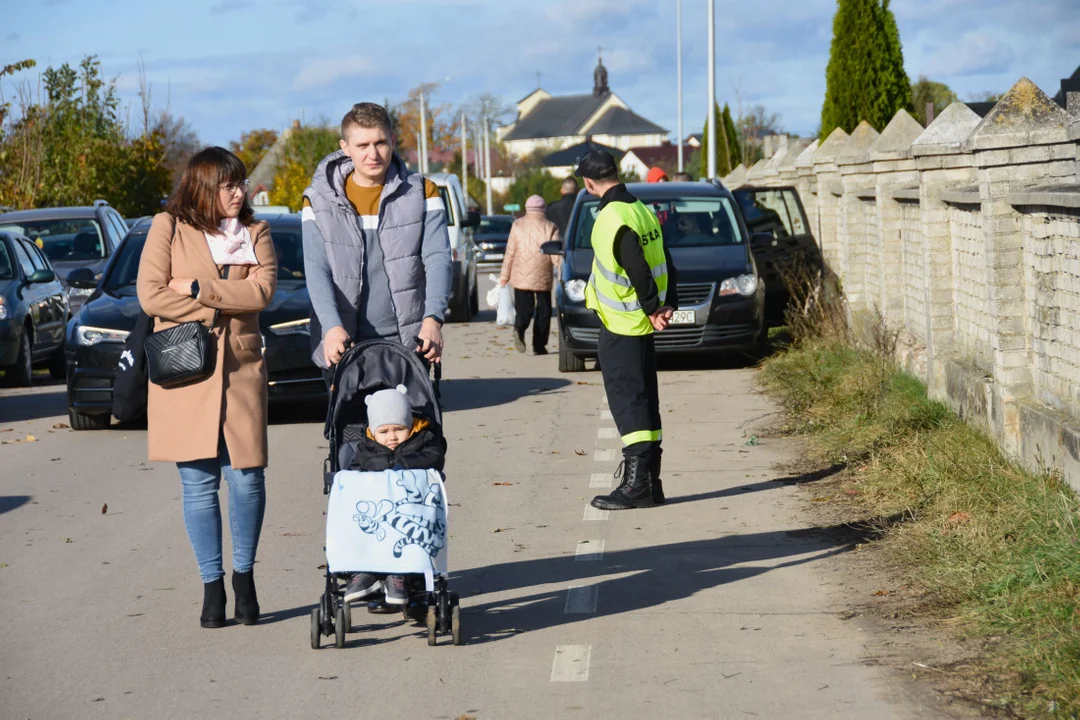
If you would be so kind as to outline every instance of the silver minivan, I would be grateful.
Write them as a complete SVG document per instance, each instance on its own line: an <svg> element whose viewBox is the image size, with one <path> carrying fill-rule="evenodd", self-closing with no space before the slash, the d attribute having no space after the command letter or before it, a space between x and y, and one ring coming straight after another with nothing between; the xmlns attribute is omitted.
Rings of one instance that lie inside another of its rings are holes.
<svg viewBox="0 0 1080 720"><path fill-rule="evenodd" d="M453 322L467 322L479 312L479 304L477 280L477 252L474 239L475 228L480 224L479 212L467 210L466 199L458 176L445 173L434 173L427 176L438 188L446 209L448 230L453 263L453 282L449 305L449 320Z"/></svg>

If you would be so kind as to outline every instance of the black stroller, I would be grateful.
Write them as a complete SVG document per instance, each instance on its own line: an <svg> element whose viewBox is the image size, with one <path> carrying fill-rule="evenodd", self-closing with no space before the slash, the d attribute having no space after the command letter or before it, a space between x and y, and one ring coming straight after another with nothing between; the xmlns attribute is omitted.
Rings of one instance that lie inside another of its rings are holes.
<svg viewBox="0 0 1080 720"><path fill-rule="evenodd" d="M324 466L324 494L329 496L337 472L342 469L341 449L349 440L366 431L367 425L365 397L377 391L404 385L415 415L427 420L442 439L442 420L439 402L440 365L434 365L435 380L433 386L426 362L415 352L397 342L386 340L373 340L360 343L347 350L335 370L324 433L329 443L329 454ZM405 621L426 619L428 646L437 645L437 635L451 634L454 646L462 643L459 597L449 590L446 574L435 574L433 587L402 608ZM351 606L343 601L343 583L351 573L332 573L328 561L325 579L325 590L318 604L311 612L310 642L313 649L319 649L322 636L334 636L336 648L344 648L346 635L352 629Z"/></svg>

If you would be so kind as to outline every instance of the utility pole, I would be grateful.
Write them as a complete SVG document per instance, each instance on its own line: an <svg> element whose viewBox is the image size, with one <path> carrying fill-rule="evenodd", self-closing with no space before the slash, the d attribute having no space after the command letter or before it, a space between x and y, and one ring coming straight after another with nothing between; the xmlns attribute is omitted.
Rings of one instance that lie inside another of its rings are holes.
<svg viewBox="0 0 1080 720"><path fill-rule="evenodd" d="M493 215L493 210L492 183L490 146L488 120L485 114L483 121L484 149L486 171L486 206L488 215Z"/></svg>
<svg viewBox="0 0 1080 720"><path fill-rule="evenodd" d="M461 180L462 184L462 191L466 199L466 213L468 210L468 169L467 146L467 129L465 113L462 110L461 119L461 148L462 170Z"/></svg>
<svg viewBox="0 0 1080 720"><path fill-rule="evenodd" d="M715 108L716 104L715 69L716 59L715 36L715 0L707 0L708 4L708 113L707 133L708 149L707 176L711 180L716 178L716 159L717 145Z"/></svg>
<svg viewBox="0 0 1080 720"><path fill-rule="evenodd" d="M678 172L684 172L684 144L683 107L683 92L682 83L683 79L682 64L681 0L677 0L676 10L677 24L677 101L678 123Z"/></svg>
<svg viewBox="0 0 1080 720"><path fill-rule="evenodd" d="M426 123L426 116L425 93L421 87L420 98L420 128L421 140L418 149L420 156L418 163L421 174L427 174L428 170L427 136Z"/></svg>
<svg viewBox="0 0 1080 720"><path fill-rule="evenodd" d="M415 135L416 139L417 155L417 170L420 174L424 174L422 153L420 149L422 142L422 136L418 131Z"/></svg>

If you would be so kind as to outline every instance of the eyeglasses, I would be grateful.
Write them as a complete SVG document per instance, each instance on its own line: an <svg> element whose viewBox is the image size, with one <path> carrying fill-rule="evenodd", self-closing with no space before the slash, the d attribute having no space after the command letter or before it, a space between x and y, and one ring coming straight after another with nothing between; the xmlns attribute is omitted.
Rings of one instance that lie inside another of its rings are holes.
<svg viewBox="0 0 1080 720"><path fill-rule="evenodd" d="M219 189L224 191L230 195L235 194L238 190L242 190L246 194L250 186L250 180L246 179L239 183L226 183L219 186Z"/></svg>

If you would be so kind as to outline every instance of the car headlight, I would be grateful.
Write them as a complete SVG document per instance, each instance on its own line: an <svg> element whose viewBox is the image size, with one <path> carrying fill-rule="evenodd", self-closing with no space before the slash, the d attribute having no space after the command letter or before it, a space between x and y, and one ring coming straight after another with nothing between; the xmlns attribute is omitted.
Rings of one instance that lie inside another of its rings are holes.
<svg viewBox="0 0 1080 720"><path fill-rule="evenodd" d="M104 328L100 328L89 326L80 326L76 329L75 338L77 344L83 346L91 346L103 343L113 343L122 344L131 333L128 331Z"/></svg>
<svg viewBox="0 0 1080 720"><path fill-rule="evenodd" d="M6 320L9 316L9 311L6 303L3 297L0 297L0 320Z"/></svg>
<svg viewBox="0 0 1080 720"><path fill-rule="evenodd" d="M745 274L733 278L729 278L722 281L718 295L725 296L737 294L745 296L753 295L757 291L759 280L757 276L753 274Z"/></svg>
<svg viewBox="0 0 1080 720"><path fill-rule="evenodd" d="M67 294L69 302L76 301L83 301L94 293L94 288L85 288L69 287L67 290Z"/></svg>
<svg viewBox="0 0 1080 720"><path fill-rule="evenodd" d="M310 318L305 319L281 323L269 326L269 330L277 336L300 335L310 335Z"/></svg>
<svg viewBox="0 0 1080 720"><path fill-rule="evenodd" d="M586 282L581 279L573 279L565 283L565 291L568 298L572 301L577 302L581 302L585 300L585 294Z"/></svg>

